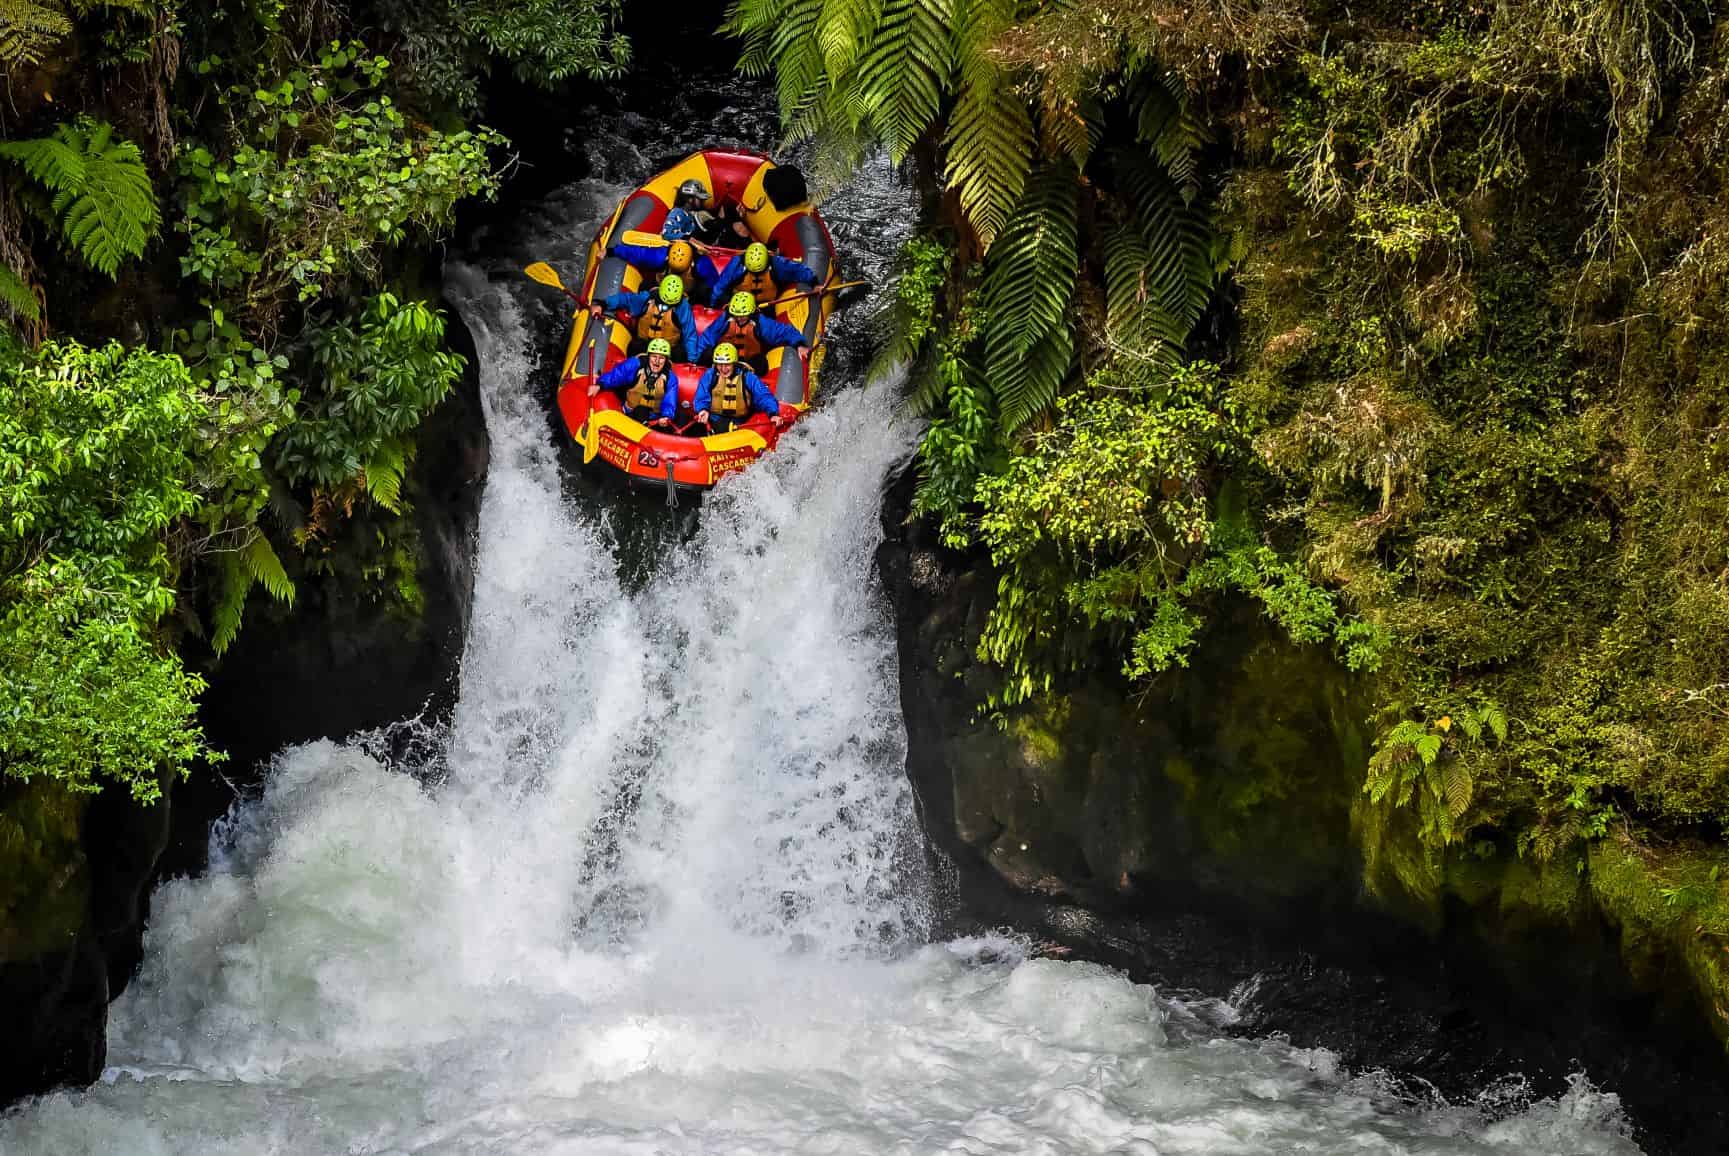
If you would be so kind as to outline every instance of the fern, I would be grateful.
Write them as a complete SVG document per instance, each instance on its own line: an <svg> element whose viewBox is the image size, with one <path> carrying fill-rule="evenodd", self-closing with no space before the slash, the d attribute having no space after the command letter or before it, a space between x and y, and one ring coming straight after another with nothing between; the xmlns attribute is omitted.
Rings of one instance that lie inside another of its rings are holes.
<svg viewBox="0 0 1729 1156"><path fill-rule="evenodd" d="M262 585L273 598L292 607L297 590L267 538L254 528L246 546L221 553L216 566L217 594L212 609L211 646L218 655L223 654L238 635L248 594L255 585Z"/></svg>
<svg viewBox="0 0 1729 1156"><path fill-rule="evenodd" d="M291 607L295 601L296 589L266 536L260 532L254 534L251 540L240 553L240 559L250 582L263 585L272 598Z"/></svg>
<svg viewBox="0 0 1729 1156"><path fill-rule="evenodd" d="M1175 81L1154 79L1143 74L1137 85L1134 99L1137 140L1150 146L1152 152L1178 186L1185 204L1194 202L1199 191L1198 178L1200 150L1208 141L1205 128Z"/></svg>
<svg viewBox="0 0 1729 1156"><path fill-rule="evenodd" d="M936 119L954 67L954 45L949 32L953 19L953 0L889 0L876 39L860 67L861 76L869 79L865 99L872 123L889 145L892 162L899 163Z"/></svg>
<svg viewBox="0 0 1729 1156"><path fill-rule="evenodd" d="M1152 158L1134 149L1119 149L1113 155L1114 168L1126 214L1143 239L1147 261L1142 273L1147 293L1166 312L1185 337L1205 309L1217 280L1211 230L1204 215L1189 205L1167 171Z"/></svg>
<svg viewBox="0 0 1729 1156"><path fill-rule="evenodd" d="M1013 8L1000 0L961 0L963 6L955 27L957 96L944 139L946 185L956 191L962 210L978 238L981 249L987 251L1018 202L1031 168L1035 141L1033 123L1025 103L999 65L987 54L988 41L1010 23Z"/></svg>
<svg viewBox="0 0 1729 1156"><path fill-rule="evenodd" d="M1044 168L1030 180L1021 206L1004 230L987 262L982 290L987 319L984 332L987 370L1004 428L1012 433L1053 400L1067 369L1073 345L1067 317L1075 286L1077 263L1077 188L1075 171L1065 162Z"/></svg>
<svg viewBox="0 0 1729 1156"><path fill-rule="evenodd" d="M15 317L31 323L41 319L41 301L36 287L10 267L0 264L0 303Z"/></svg>
<svg viewBox="0 0 1729 1156"><path fill-rule="evenodd" d="M87 118L59 126L51 137L0 143L0 156L17 162L29 177L52 193L50 212L68 246L93 268L113 279L122 261L141 256L161 221L158 206L139 148L133 143L116 138L111 124Z"/></svg>
<svg viewBox="0 0 1729 1156"><path fill-rule="evenodd" d="M39 64L53 48L72 31L71 22L58 5L40 3L35 0L0 0L0 67L9 70Z"/></svg>
<svg viewBox="0 0 1729 1156"><path fill-rule="evenodd" d="M364 484L370 497L392 514L402 514L401 489L408 461L408 453L401 442L390 442L381 446L373 459L366 464L363 471Z"/></svg>

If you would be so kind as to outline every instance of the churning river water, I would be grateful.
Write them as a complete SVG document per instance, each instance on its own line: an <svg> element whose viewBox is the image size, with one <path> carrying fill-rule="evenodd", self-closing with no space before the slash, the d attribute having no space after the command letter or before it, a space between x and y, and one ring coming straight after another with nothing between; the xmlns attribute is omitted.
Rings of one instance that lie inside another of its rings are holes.
<svg viewBox="0 0 1729 1156"><path fill-rule="evenodd" d="M1531 1102L1498 1088L1465 1105L1414 1099L1381 1075L1344 1072L1328 1052L1223 1035L1229 1004L1168 1000L1102 966L1040 958L1014 937L933 941L933 893L904 764L893 631L872 570L882 490L918 437L894 382L869 382L832 360L823 403L758 467L728 478L706 502L695 536L626 534L629 520L665 517L656 495L602 503L567 492L543 405L564 322L542 291L510 274L536 255L578 272L583 244L620 194L684 140L653 155L610 147L596 177L568 186L447 271L447 291L475 336L492 459L481 512L475 596L456 713L419 764L390 763L377 743L315 743L281 752L261 792L220 825L206 876L165 882L155 895L143 969L112 1011L108 1072L93 1089L45 1096L0 1119L4 1154L521 1153L622 1154L913 1153L1636 1153L1616 1099L1580 1079L1559 1099ZM910 196L874 163L827 203L849 268L880 279L909 215ZM842 345L869 342L851 318Z"/></svg>

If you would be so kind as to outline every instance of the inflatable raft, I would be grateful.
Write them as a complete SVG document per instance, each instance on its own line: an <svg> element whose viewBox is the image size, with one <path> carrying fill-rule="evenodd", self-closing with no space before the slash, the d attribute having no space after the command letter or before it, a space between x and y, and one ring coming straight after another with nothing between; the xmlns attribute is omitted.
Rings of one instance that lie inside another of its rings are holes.
<svg viewBox="0 0 1729 1156"><path fill-rule="evenodd" d="M782 427L777 432L766 415L756 414L729 432L699 438L652 429L626 415L616 394L603 390L590 401L586 391L595 374L606 372L626 357L634 325L611 315L595 319L578 306L561 373L557 407L586 464L597 459L632 479L689 489L706 489L727 473L746 468L768 449L811 403L824 352L823 331L837 300L830 291L777 304L768 312L802 331L810 347L769 349L763 379L781 404ZM578 298L585 302L645 287L644 273L607 251L616 243L653 243L682 183L695 178L712 193L706 209L718 213L725 205L737 206L754 240L770 243L780 256L805 262L816 275L816 286L826 289L838 281L833 243L824 222L808 201L778 207L764 190L764 178L776 167L767 156L746 152L704 149L664 171L624 198L593 240ZM673 367L683 415L705 366L675 362ZM710 247L704 258L722 268L740 248ZM721 310L693 303L698 329L705 330Z"/></svg>

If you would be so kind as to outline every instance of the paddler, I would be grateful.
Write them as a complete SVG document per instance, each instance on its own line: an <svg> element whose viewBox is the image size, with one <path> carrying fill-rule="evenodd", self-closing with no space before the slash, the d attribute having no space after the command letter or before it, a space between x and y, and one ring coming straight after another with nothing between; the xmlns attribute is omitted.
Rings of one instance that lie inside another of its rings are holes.
<svg viewBox="0 0 1729 1156"><path fill-rule="evenodd" d="M720 343L713 352L713 365L700 377L692 402L696 422L707 426L712 433L725 433L757 411L767 413L775 427L781 425L781 407L773 393L755 373L739 363L739 351L729 343ZM662 400L658 416L669 424L677 412L677 390L669 390Z"/></svg>
<svg viewBox="0 0 1729 1156"><path fill-rule="evenodd" d="M771 253L767 245L761 242L752 242L720 271L710 299L715 306L729 300L734 291L750 292L758 305L768 304L779 296L783 285L791 284L812 285L818 281L815 272L803 263Z"/></svg>
<svg viewBox="0 0 1729 1156"><path fill-rule="evenodd" d="M726 313L717 318L701 335L697 345L688 347L692 361L700 360L709 350L717 350L722 343L731 344L739 360L752 361L760 358L767 349L779 346L800 346L809 344L803 333L793 326L760 311L752 293L738 290L729 300Z"/></svg>
<svg viewBox="0 0 1729 1156"><path fill-rule="evenodd" d="M684 285L687 297L708 301L712 297L715 272L712 260L698 257L690 241L678 240L666 245L635 245L620 242L610 247L609 254L618 257L635 266L647 276L657 279L670 274L678 277Z"/></svg>
<svg viewBox="0 0 1729 1156"><path fill-rule="evenodd" d="M671 359L671 344L666 338L656 337L649 341L646 353L633 358L627 358L592 382L587 391L592 400L600 390L623 391L622 403L626 413L635 420L646 422L658 414L664 398L670 394L676 398L677 391L672 374Z"/></svg>
<svg viewBox="0 0 1729 1156"><path fill-rule="evenodd" d="M689 302L685 295L683 282L676 275L667 275L661 279L655 291L643 290L631 293L621 291L608 296L590 306L592 315L598 319L605 313L625 311L635 318L634 333L637 340L644 343L656 338L680 343L692 356L702 340Z"/></svg>

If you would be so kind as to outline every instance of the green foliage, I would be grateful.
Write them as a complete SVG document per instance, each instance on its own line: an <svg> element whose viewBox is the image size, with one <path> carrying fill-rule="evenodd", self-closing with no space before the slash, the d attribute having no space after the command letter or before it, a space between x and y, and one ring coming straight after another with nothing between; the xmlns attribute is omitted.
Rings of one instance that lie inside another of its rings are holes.
<svg viewBox="0 0 1729 1156"><path fill-rule="evenodd" d="M422 302L402 303L387 292L369 300L357 322L344 317L314 326L306 337L310 369L319 388L303 397L298 420L280 433L275 446L275 467L291 482L333 487L358 478L386 508L397 507L409 436L460 376L463 359L442 349L444 323L440 315Z"/></svg>
<svg viewBox="0 0 1729 1156"><path fill-rule="evenodd" d="M162 772L184 773L188 763L206 752L192 716L201 682L160 650L149 631L174 606L173 564L164 541L167 532L199 507L193 487L205 408L183 364L174 357L110 346L92 350L72 343L51 343L29 358L0 364L0 591L8 608L0 623L0 720L0 775L25 780L41 775L79 791L97 790L107 780L125 785L140 802L156 798Z"/></svg>
<svg viewBox="0 0 1729 1156"><path fill-rule="evenodd" d="M514 73L521 81L547 88L574 75L602 79L619 76L630 65L630 41L615 31L622 9L621 0L589 0L574 4L561 0L489 0L461 5L458 19L491 55L510 62Z"/></svg>
<svg viewBox="0 0 1729 1156"><path fill-rule="evenodd" d="M486 151L503 141L491 130L444 132L412 127L390 98L376 91L389 69L388 59L368 55L359 44L332 44L314 64L279 76L263 69L254 83L229 89L231 150L193 144L181 154L182 222L189 249L181 261L184 274L201 282L232 315L270 324L290 298L304 304L324 296L348 278L375 280L383 250L445 226L459 200L497 188Z"/></svg>
<svg viewBox="0 0 1729 1156"><path fill-rule="evenodd" d="M1058 424L977 487L979 533L1000 573L998 597L979 644L980 657L1004 669L1008 680L992 704L1011 704L1051 690L1060 674L1089 665L1100 642L1113 641L1124 647L1123 671L1140 679L1186 663L1203 625L1202 611L1210 594L1233 592L1255 599L1296 642L1338 642L1358 666L1372 666L1378 657L1374 641L1340 615L1332 597L1233 523L1217 523L1210 509L1208 475L1241 451L1245 437L1237 416L1221 397L1217 370L1204 364L1161 370L1125 361L1120 368L1093 375L1086 391L1060 400Z"/></svg>
<svg viewBox="0 0 1729 1156"><path fill-rule="evenodd" d="M116 138L110 124L86 117L59 126L51 136L32 140L0 142L0 156L15 162L52 197L46 210L69 249L98 271L114 278L122 261L141 256L159 226L160 214L141 152L135 144Z"/></svg>
<svg viewBox="0 0 1729 1156"><path fill-rule="evenodd" d="M37 0L0 0L0 67L7 70L42 63L49 51L60 43L73 28L62 6Z"/></svg>

